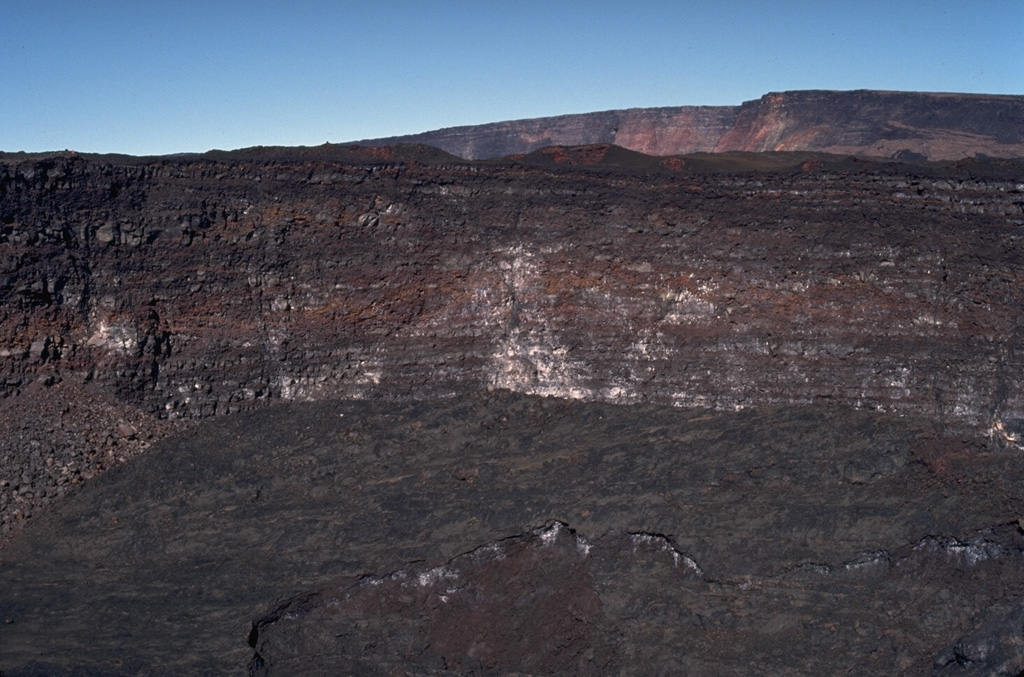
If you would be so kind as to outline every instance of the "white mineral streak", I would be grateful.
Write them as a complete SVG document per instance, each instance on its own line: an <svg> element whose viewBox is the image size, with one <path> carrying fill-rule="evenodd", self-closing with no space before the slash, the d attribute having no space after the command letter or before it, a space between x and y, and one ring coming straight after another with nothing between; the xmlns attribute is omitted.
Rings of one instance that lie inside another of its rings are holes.
<svg viewBox="0 0 1024 677"><path fill-rule="evenodd" d="M583 400L597 400L620 404L640 402L664 366L679 357L679 352L665 332L682 325L694 325L712 320L721 309L707 299L717 292L713 284L702 282L693 289L667 288L653 284L642 285L650 309L661 317L654 327L640 330L622 356L624 373L597 384L593 376L602 372L600 365L591 364L586 357L577 357L563 339L546 327L541 316L545 285L542 252L533 252L520 245L496 252L504 292L496 294L482 290L474 295L474 311L481 319L481 326L492 327L500 332L501 337L490 357L487 380L492 387L528 394ZM707 391L705 383L718 378L710 374L693 374L689 383L676 385L671 400L675 406L737 410L747 407L742 395L710 398L700 393ZM602 291L610 322L628 322L618 298ZM637 271L652 273L648 265L639 267Z"/></svg>
<svg viewBox="0 0 1024 677"><path fill-rule="evenodd" d="M676 549L665 537L657 535L645 533L636 533L630 535L633 544L634 552L641 546L646 546L671 555L676 568L682 568L692 571L698 576L702 576L703 572L693 559Z"/></svg>
<svg viewBox="0 0 1024 677"><path fill-rule="evenodd" d="M973 539L977 542L964 541L954 538L940 538L928 537L915 545L914 550L919 551L927 550L944 552L948 556L958 559L968 566L973 566L985 560L999 558L1004 552L999 545L986 542L980 539Z"/></svg>
<svg viewBox="0 0 1024 677"><path fill-rule="evenodd" d="M328 379L326 375L314 376L301 376L279 375L272 384L279 390L281 399L296 401L314 401L320 398Z"/></svg>
<svg viewBox="0 0 1024 677"><path fill-rule="evenodd" d="M504 558L506 553L505 546L501 541L477 548L471 553L475 559L482 559L484 558L498 560Z"/></svg>
<svg viewBox="0 0 1024 677"><path fill-rule="evenodd" d="M506 259L502 266L503 279L506 292L497 304L491 307L489 315L495 325L505 327L504 335L491 357L490 382L494 387L529 394L586 400L598 399L599 393L585 384L589 370L586 365L569 357L567 348L523 331L518 325L518 314L522 312L523 300L539 282L540 270L533 253L518 246L503 252Z"/></svg>
<svg viewBox="0 0 1024 677"><path fill-rule="evenodd" d="M1024 450L1024 445L1022 441L1021 435L1007 431L1002 421L997 418L992 421L989 431L989 437L1000 439Z"/></svg>
<svg viewBox="0 0 1024 677"><path fill-rule="evenodd" d="M285 366L275 377L271 385L278 390L282 399L296 401L314 401L337 388L339 381L347 386L347 396L356 399L368 397L371 387L379 385L383 375L383 364L380 357L359 349L350 349L343 351L347 357L340 363L319 364L315 374L296 374L285 371ZM267 349L272 358L280 353L280 346L285 336L283 331L273 328L268 332Z"/></svg>
<svg viewBox="0 0 1024 677"><path fill-rule="evenodd" d="M381 360L374 356L358 357L350 362L349 368L354 370L352 377L353 382L359 385L376 385L380 384L383 374Z"/></svg>
<svg viewBox="0 0 1024 677"><path fill-rule="evenodd" d="M398 570L389 574L381 576L365 576L357 583L361 587L377 587L388 581L402 581L408 579L408 573L404 570Z"/></svg>
<svg viewBox="0 0 1024 677"><path fill-rule="evenodd" d="M677 325L682 324L693 324L707 320L715 315L716 309L714 304L687 290L683 289L678 291L664 290L660 295L661 300L672 304L670 309L665 315L663 319L665 323Z"/></svg>
<svg viewBox="0 0 1024 677"><path fill-rule="evenodd" d="M130 354L136 351L138 344L138 330L126 324L109 324L105 321L100 321L96 330L87 341L88 345L121 354Z"/></svg>
<svg viewBox="0 0 1024 677"><path fill-rule="evenodd" d="M282 344L288 340L289 334L282 326L272 325L268 327L264 348L271 364L280 364L281 366L271 382L271 387L278 392L280 397L285 400L296 401L312 401L318 399L322 392L323 386L328 378L325 374L315 375L298 375L288 372L284 362L280 359Z"/></svg>
<svg viewBox="0 0 1024 677"><path fill-rule="evenodd" d="M575 542L575 546L580 555L584 557L588 556L593 545L583 537L574 533L568 529L567 525L561 522L554 522L550 526L541 528L534 530L534 535L540 538L543 545L548 546L552 545L559 537L564 532L568 532Z"/></svg>
<svg viewBox="0 0 1024 677"><path fill-rule="evenodd" d="M489 387L527 394L628 405L650 399L685 408L696 407L732 411L773 404L812 404L822 397L837 398L859 408L903 414L934 415L934 403L919 396L932 386L926 371L913 362L882 360L865 363L865 354L848 340L769 339L748 337L742 331L694 349L678 344L679 337L719 322L728 312L722 291L713 281L689 279L678 285L659 278L649 262L630 267L643 279L623 298L614 289L597 284L575 290L586 302L587 312L601 313L611 346L629 336L615 355L598 338L569 335L549 309L557 299L550 286L560 282L547 261L552 252L519 245L493 251L497 265L474 290L469 308L474 336L495 336L482 377ZM1024 438L991 416L991 404L980 395L976 375L957 376L942 411L972 425L988 426L991 436L1024 449ZM922 332L957 323L924 311L906 322ZM820 382L822 373L832 369L860 380L841 387ZM900 252L883 248L876 254L884 259L897 259ZM806 293L807 285L794 283L786 288L795 293ZM436 318L440 326L454 319L441 312ZM464 314L466 307L452 312Z"/></svg>
<svg viewBox="0 0 1024 677"><path fill-rule="evenodd" d="M848 571L860 571L878 566L888 566L890 563L890 558L887 552L883 551L877 551L875 552L865 553L856 559L843 565L843 568Z"/></svg>
<svg viewBox="0 0 1024 677"><path fill-rule="evenodd" d="M554 522L551 526L539 529L534 532L541 540L544 545L547 546L553 544L557 539L564 526L561 522Z"/></svg>
<svg viewBox="0 0 1024 677"><path fill-rule="evenodd" d="M488 380L493 387L529 394L584 400L599 400L617 403L633 403L642 399L642 386L657 374L658 365L670 360L677 354L660 331L648 332L636 339L624 354L629 375L598 386L593 384L593 375L599 371L595 366L572 356L571 351L539 323L522 322L538 312L537 301L545 282L539 256L520 245L498 252L504 293L500 295L477 293L474 298L482 307L478 310L483 324L504 330L491 356ZM716 311L715 305L687 289L658 291L651 287L650 303L662 303L662 326L692 324L709 319ZM612 321L617 319L619 303L609 294L607 303ZM702 404L687 394L680 394L678 404ZM702 294L713 291L706 283L701 289ZM540 327L531 330L523 325Z"/></svg>
<svg viewBox="0 0 1024 677"><path fill-rule="evenodd" d="M441 566L428 570L417 575L416 582L420 587L428 587L441 581L454 580L458 578L458 574L445 566Z"/></svg>

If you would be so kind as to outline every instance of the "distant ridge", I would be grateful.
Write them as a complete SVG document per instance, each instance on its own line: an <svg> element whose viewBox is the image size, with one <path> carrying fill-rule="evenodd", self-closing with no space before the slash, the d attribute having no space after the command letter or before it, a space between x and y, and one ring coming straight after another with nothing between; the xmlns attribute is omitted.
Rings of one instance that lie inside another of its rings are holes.
<svg viewBox="0 0 1024 677"><path fill-rule="evenodd" d="M750 151L810 151L912 160L954 160L977 157L1024 158L1024 96L860 90L850 91L804 90L768 94L737 106L691 106L625 109L447 128L411 135L359 141L366 145L425 144L471 160L530 153L543 147L612 144L631 150L659 156L707 152Z"/></svg>

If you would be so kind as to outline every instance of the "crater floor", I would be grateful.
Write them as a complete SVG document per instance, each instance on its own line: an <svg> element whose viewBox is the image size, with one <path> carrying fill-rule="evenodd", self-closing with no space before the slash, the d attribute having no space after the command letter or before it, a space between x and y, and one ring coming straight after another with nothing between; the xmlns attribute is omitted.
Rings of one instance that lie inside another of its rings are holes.
<svg viewBox="0 0 1024 677"><path fill-rule="evenodd" d="M208 420L83 485L34 521L2 553L0 576L0 667L6 675L101 674L288 674L433 672L643 674L662 672L733 674L1017 674L1024 666L1021 617L1024 613L1024 547L1019 526L1023 459L1015 450L994 451L967 438L943 436L925 419L838 407L787 406L735 412L576 401L497 390L426 402L333 401L277 404L258 411Z"/></svg>

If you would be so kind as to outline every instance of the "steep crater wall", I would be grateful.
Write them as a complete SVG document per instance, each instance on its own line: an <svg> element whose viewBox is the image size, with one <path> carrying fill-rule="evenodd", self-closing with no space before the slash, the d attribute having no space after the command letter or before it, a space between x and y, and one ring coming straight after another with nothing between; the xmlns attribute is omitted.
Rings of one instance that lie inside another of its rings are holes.
<svg viewBox="0 0 1024 677"><path fill-rule="evenodd" d="M161 162L133 167L59 160L2 167L0 383L9 396L41 377L89 379L121 399L163 418L196 418L246 409L261 398L306 399L330 396L430 397L489 386L535 393L623 402L642 400L732 408L777 403L832 402L926 415L950 425L982 426L1024 416L1019 373L1024 185L1006 181L914 177L871 170L852 175L821 173L691 176L552 172L513 167Z"/></svg>
<svg viewBox="0 0 1024 677"><path fill-rule="evenodd" d="M546 169L513 164L169 159L116 164L93 158L9 159L0 165L0 394L16 398L0 405L12 434L1 450L9 478L0 496L9 509L41 498L32 478L44 472L59 479L100 461L81 458L61 464L46 460L77 438L107 446L105 465L142 450L158 419L173 422L249 410L268 400L343 398L432 398L489 388L619 403L650 402L732 409L781 404L827 403L925 416L943 430L980 432L1002 443L1019 443L1024 415L1021 315L1024 274L1024 183L871 164L841 173L809 164L807 171L725 174ZM35 392L68 393L37 409L13 405ZM83 432L87 403L101 400L105 415Z"/></svg>
<svg viewBox="0 0 1024 677"><path fill-rule="evenodd" d="M616 110L510 121L435 130L407 136L376 139L366 144L419 143L430 145L468 159L479 159L531 152L545 146L613 143L636 151L657 155L736 151L812 151L910 159L953 160L978 156L1024 158L1024 96L858 90L852 91L800 90L771 93L737 106L685 106Z"/></svg>

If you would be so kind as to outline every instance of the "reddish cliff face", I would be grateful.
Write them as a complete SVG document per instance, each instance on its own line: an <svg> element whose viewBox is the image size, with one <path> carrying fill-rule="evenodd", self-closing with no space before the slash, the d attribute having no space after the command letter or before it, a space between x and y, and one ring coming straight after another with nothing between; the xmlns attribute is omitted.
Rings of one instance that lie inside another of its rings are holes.
<svg viewBox="0 0 1024 677"><path fill-rule="evenodd" d="M657 156L712 151L811 151L913 159L950 160L982 155L996 157L1024 157L1024 97L1016 96L862 91L809 91L776 92L738 106L698 107L692 106L611 111L444 129L410 136L376 140L372 143L416 142L434 146L468 159L482 159L532 151L544 146L610 143Z"/></svg>
<svg viewBox="0 0 1024 677"><path fill-rule="evenodd" d="M900 154L932 159L954 159L984 155L999 157L1021 157L1024 153L1024 97L858 91L848 92L807 91L770 94L740 107L735 126L719 140L715 150L770 151L808 150L835 153L891 157Z"/></svg>
<svg viewBox="0 0 1024 677"><path fill-rule="evenodd" d="M644 109L625 111L614 137L614 144L633 150L653 155L666 155L713 151L722 135L728 131L735 122L736 112L730 107L688 107L677 109Z"/></svg>

